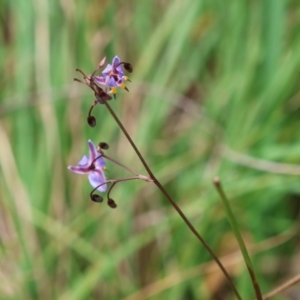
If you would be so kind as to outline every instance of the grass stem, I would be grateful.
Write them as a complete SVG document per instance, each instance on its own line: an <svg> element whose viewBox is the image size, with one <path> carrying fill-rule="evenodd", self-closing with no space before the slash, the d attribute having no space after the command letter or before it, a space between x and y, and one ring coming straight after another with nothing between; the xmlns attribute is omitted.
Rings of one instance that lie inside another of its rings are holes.
<svg viewBox="0 0 300 300"><path fill-rule="evenodd" d="M224 205L231 226L236 238L247 267L251 280L256 296L257 300L263 300L263 299L258 282L257 282L253 267L247 250L241 234L236 220L234 215L232 211L228 200L222 188L220 179L217 177L215 177L213 182L217 190Z"/></svg>

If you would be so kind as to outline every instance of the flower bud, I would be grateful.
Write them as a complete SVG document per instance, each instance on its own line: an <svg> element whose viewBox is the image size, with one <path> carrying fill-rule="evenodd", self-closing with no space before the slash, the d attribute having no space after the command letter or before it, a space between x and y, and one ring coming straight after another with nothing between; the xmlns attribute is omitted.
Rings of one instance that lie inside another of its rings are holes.
<svg viewBox="0 0 300 300"><path fill-rule="evenodd" d="M129 63L124 63L123 65L126 71L127 70L130 74L133 70L132 65Z"/></svg>
<svg viewBox="0 0 300 300"><path fill-rule="evenodd" d="M108 144L104 142L100 142L99 145L100 148L104 150L105 150L109 149L109 145Z"/></svg>
<svg viewBox="0 0 300 300"><path fill-rule="evenodd" d="M96 125L96 120L94 116L88 116L87 120L87 124L88 123L90 127L95 127Z"/></svg>
<svg viewBox="0 0 300 300"><path fill-rule="evenodd" d="M104 57L100 62L98 66L100 68L101 68L105 65L106 61L106 57Z"/></svg>
<svg viewBox="0 0 300 300"><path fill-rule="evenodd" d="M103 202L103 197L100 196L96 194L92 194L91 197L91 199L92 201L100 203Z"/></svg>
<svg viewBox="0 0 300 300"><path fill-rule="evenodd" d="M107 204L108 202L108 206L112 208L116 208L117 206L117 205L113 199L109 198Z"/></svg>

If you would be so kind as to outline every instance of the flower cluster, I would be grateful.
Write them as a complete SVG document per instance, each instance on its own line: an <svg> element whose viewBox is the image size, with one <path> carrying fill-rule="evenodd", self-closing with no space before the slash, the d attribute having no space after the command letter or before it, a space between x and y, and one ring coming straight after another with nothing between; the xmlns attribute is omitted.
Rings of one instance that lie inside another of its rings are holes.
<svg viewBox="0 0 300 300"><path fill-rule="evenodd" d="M114 200L109 196L112 189L118 182L139 179L146 181L154 181L146 176L140 175L117 161L107 156L104 152L109 146L105 143L100 143L98 147L90 140L88 142L89 152L89 156L84 155L76 166L69 166L68 169L75 173L87 175L90 183L94 189L91 191L90 196L91 200L98 202L103 202L103 197L94 193L97 189L100 192L106 192L108 183L112 183L107 193L107 202L110 207L114 208L117 206ZM87 120L89 125L92 127L96 126L96 121L95 117L91 115L92 110L98 103L106 105L109 110L111 109L107 102L113 98L110 95L116 96L118 86L128 91L128 89L125 82L131 80L124 74L123 67L127 72L132 72L132 67L130 63L122 62L117 55L113 59L112 64L107 64L102 72L102 76L96 76L95 74L98 70L103 68L106 62L106 58L102 59L97 68L91 75L86 75L82 70L78 69L76 70L83 75L84 81L76 78L74 80L87 85L92 89L96 98L93 102L89 112ZM135 176L119 179L107 179L104 173L106 169L106 163L104 158L110 160L121 167L132 173Z"/></svg>
<svg viewBox="0 0 300 300"><path fill-rule="evenodd" d="M130 72L132 71L132 67L129 63L121 62L120 58L117 56L115 56L112 62L112 64L108 64L104 70L103 69L102 74L104 76L94 76L93 79L96 84L101 85L102 85L109 88L109 93L113 94L114 95L114 97L117 92L117 87L120 87L128 91L128 89L126 86L125 81L130 81L128 77L126 76L125 75L122 66L123 65L126 70ZM101 104L101 99L100 102Z"/></svg>
<svg viewBox="0 0 300 300"><path fill-rule="evenodd" d="M124 81L130 81L128 77L124 75L123 66L126 71L131 72L133 71L131 64L127 62L122 62L118 56L115 56L111 64L107 64L107 65L102 72L102 76L96 76L95 74L98 70L103 68L106 62L106 57L103 58L94 72L90 75L86 75L82 70L79 69L75 70L79 72L83 75L84 81L77 78L73 79L90 87L94 92L96 98L93 102L88 115L87 120L88 124L92 127L96 126L96 121L95 117L91 115L92 110L98 103L103 104L112 99L111 94L115 99L116 95L118 86L119 87L129 91Z"/></svg>

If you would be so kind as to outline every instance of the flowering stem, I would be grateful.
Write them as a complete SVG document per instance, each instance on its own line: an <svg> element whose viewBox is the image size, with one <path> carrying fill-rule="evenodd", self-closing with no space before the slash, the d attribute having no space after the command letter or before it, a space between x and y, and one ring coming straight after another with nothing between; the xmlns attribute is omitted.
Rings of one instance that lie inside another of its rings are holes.
<svg viewBox="0 0 300 300"><path fill-rule="evenodd" d="M238 243L245 262L250 276L251 280L256 296L257 300L263 300L263 297L259 287L249 255L238 226L237 222L232 211L228 200L222 188L222 186L219 177L215 177L213 182L219 194L225 208L231 226L236 238Z"/></svg>
<svg viewBox="0 0 300 300"><path fill-rule="evenodd" d="M154 175L140 152L133 141L125 128L111 107L105 99L103 99L103 102L110 113L124 134L136 153L154 183L160 190L168 200L192 232L202 244L212 257L218 265L232 288L235 295L237 299L241 300L242 299L238 292L229 275L224 267L221 262L208 245L200 234L199 234L191 223L176 203L168 193L159 181Z"/></svg>

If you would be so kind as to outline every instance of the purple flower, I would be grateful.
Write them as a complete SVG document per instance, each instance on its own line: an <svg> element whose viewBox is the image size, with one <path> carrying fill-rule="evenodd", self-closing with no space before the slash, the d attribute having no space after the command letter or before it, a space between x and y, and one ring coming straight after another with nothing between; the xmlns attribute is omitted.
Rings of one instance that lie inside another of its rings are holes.
<svg viewBox="0 0 300 300"><path fill-rule="evenodd" d="M118 56L113 57L112 65L108 64L102 72L102 76L94 76L94 82L97 84L104 85L110 88L110 93L115 94L117 93L117 87L120 87L124 89L127 89L126 84L123 82L129 80L127 76L125 76L122 66L123 63Z"/></svg>
<svg viewBox="0 0 300 300"><path fill-rule="evenodd" d="M88 141L89 151L89 159L85 154L79 162L77 166L69 166L68 169L78 174L86 174L88 175L90 184L95 188L98 187L97 189L101 192L105 192L107 188L106 179L104 172L106 168L106 164L104 160L98 152L97 153L96 147L91 140Z"/></svg>

